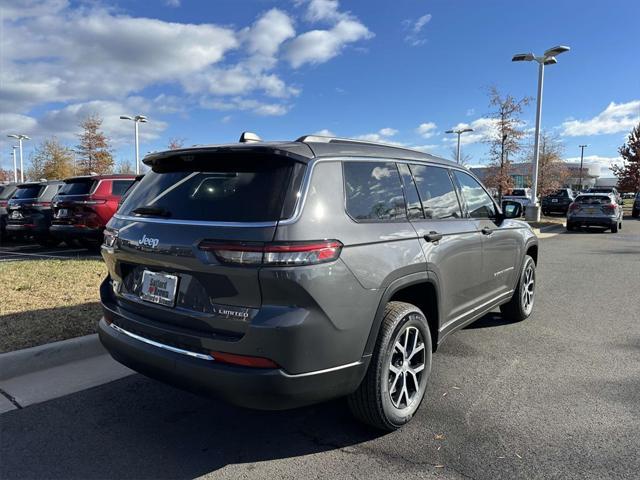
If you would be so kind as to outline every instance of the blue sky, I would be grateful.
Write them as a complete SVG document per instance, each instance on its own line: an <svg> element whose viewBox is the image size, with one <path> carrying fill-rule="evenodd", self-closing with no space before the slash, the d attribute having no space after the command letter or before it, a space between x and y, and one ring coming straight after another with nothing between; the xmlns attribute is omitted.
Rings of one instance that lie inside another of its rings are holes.
<svg viewBox="0 0 640 480"><path fill-rule="evenodd" d="M640 18L640 3L634 0L527 2L452 0L341 1L331 0L272 1L268 0L136 0L115 2L50 0L0 1L2 13L2 55L0 59L0 141L2 168L9 168L11 144L6 133L26 133L32 137L25 151L50 134L73 146L79 120L92 111L104 116L104 130L113 139L117 161L132 158L133 124L118 119L119 114L147 114L150 122L142 126L141 153L165 148L170 137L183 138L186 145L235 141L243 130L255 131L265 139L292 139L305 133L330 132L337 135L395 142L450 158L454 139L442 132L459 124L471 125L478 131L466 136L463 148L473 166L487 162L485 138L492 133L486 90L492 85L517 97L536 94L536 64L510 62L513 53L533 51L537 54L556 44L570 45L571 51L558 57L559 64L546 68L542 126L560 136L565 145L565 157L570 160L579 156L578 144L587 143L586 158L608 168L631 127L640 120L640 71L636 32L623 19ZM533 105L523 115L529 129L534 125Z"/></svg>

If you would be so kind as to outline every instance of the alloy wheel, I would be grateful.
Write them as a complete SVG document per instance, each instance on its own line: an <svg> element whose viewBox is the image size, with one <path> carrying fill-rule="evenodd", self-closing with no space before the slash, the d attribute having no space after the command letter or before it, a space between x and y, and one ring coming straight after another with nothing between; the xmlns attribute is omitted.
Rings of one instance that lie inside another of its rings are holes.
<svg viewBox="0 0 640 480"><path fill-rule="evenodd" d="M532 264L528 264L525 271L523 279L522 292L522 306L527 315L532 311L534 302L535 292L535 270Z"/></svg>
<svg viewBox="0 0 640 480"><path fill-rule="evenodd" d="M392 404L399 409L403 409L412 405L415 400L421 398L422 379L426 362L424 338L419 329L413 326L408 326L399 333L394 344L389 364L389 394Z"/></svg>

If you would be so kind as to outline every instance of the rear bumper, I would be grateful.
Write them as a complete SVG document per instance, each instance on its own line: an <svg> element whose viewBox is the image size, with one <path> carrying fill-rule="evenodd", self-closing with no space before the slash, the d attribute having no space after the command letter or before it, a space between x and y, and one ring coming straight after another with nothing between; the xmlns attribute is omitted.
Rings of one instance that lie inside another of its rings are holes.
<svg viewBox="0 0 640 480"><path fill-rule="evenodd" d="M103 228L89 228L89 227L64 224L52 224L49 230L52 236L63 239L79 239L98 240L102 240L103 236Z"/></svg>
<svg viewBox="0 0 640 480"><path fill-rule="evenodd" d="M618 219L615 217L578 217L573 216L567 218L567 222L572 224L576 226L596 226L609 228L610 227L618 222Z"/></svg>
<svg viewBox="0 0 640 480"><path fill-rule="evenodd" d="M35 223L36 224L28 223L13 223L10 221L7 223L5 228L7 232L18 233L23 233L35 235L46 235L48 232L48 226Z"/></svg>
<svg viewBox="0 0 640 480"><path fill-rule="evenodd" d="M198 393L219 397L239 406L265 410L279 410L293 408L316 403L349 394L357 388L367 369L368 359L352 364L319 371L291 375L281 369L262 369L233 366L180 353L147 343L129 335L126 330L114 328L103 319L99 323L99 336L102 343L115 360L147 376L178 387Z"/></svg>

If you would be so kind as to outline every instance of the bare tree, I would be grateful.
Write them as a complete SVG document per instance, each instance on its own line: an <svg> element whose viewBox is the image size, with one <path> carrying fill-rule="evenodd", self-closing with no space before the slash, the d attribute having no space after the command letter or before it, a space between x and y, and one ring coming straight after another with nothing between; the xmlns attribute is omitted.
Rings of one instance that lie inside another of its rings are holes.
<svg viewBox="0 0 640 480"><path fill-rule="evenodd" d="M499 201L501 201L503 193L513 188L513 179L511 175L511 162L509 157L513 158L521 149L521 140L525 134L523 128L524 123L521 119L522 110L531 102L531 97L524 97L518 100L508 94L503 96L494 85L489 90L489 105L492 110L488 116L493 119L495 132L486 141L489 145L489 170L484 180L488 187L497 188Z"/></svg>
<svg viewBox="0 0 640 480"><path fill-rule="evenodd" d="M462 151L461 154L460 163L462 166L466 166L470 164L472 160L473 157L469 154ZM452 161L457 161L457 148L455 147L451 147L450 150Z"/></svg>
<svg viewBox="0 0 640 480"><path fill-rule="evenodd" d="M185 140L184 138L183 138L174 137L169 140L168 147L169 150L174 150L183 148Z"/></svg>
<svg viewBox="0 0 640 480"><path fill-rule="evenodd" d="M47 160L47 153L42 143L34 148L29 157L29 166L26 170L26 179L33 181L38 181L43 178L45 178L44 168Z"/></svg>
<svg viewBox="0 0 640 480"><path fill-rule="evenodd" d="M132 164L133 163L128 160L124 160L119 163L119 164L117 169L119 174L133 174L134 170Z"/></svg>
<svg viewBox="0 0 640 480"><path fill-rule="evenodd" d="M79 173L84 174L99 173L97 174L110 173L113 169L114 163L108 139L100 129L103 121L99 115L94 114L85 118L79 126L84 130L79 136L80 142L76 149L78 157L78 169Z"/></svg>
<svg viewBox="0 0 640 480"><path fill-rule="evenodd" d="M539 150L538 185L538 193L540 197L546 196L563 187L565 182L569 176L570 171L562 159L564 151L564 145L558 136L543 130L540 135ZM528 156L533 161L534 154L532 145L531 150Z"/></svg>

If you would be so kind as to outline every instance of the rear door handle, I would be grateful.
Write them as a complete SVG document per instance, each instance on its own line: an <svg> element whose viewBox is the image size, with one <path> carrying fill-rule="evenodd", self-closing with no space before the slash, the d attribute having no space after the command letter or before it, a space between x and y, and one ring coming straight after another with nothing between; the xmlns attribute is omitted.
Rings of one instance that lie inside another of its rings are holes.
<svg viewBox="0 0 640 480"><path fill-rule="evenodd" d="M493 229L492 229L488 227L483 227L481 231L483 235L491 235L493 233Z"/></svg>
<svg viewBox="0 0 640 480"><path fill-rule="evenodd" d="M443 234L433 231L432 231L427 234L425 234L423 238L428 242L432 243L440 240L443 238Z"/></svg>

